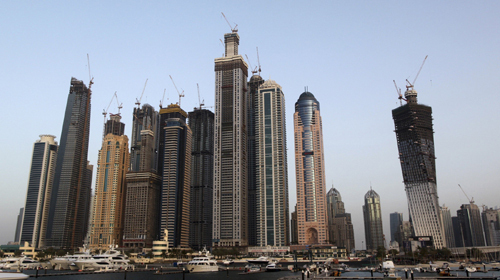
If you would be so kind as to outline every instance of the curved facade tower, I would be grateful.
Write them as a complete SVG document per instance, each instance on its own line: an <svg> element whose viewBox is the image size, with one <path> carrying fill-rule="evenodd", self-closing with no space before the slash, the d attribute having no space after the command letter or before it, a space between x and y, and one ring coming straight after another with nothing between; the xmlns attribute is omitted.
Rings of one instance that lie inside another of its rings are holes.
<svg viewBox="0 0 500 280"><path fill-rule="evenodd" d="M295 105L294 122L295 156L297 200L298 245L326 244L328 239L326 204L326 195L323 148L322 123L320 112L320 105L312 93L307 91L301 94Z"/></svg>
<svg viewBox="0 0 500 280"><path fill-rule="evenodd" d="M446 246L441 212L438 200L436 177L435 157L433 136L432 111L431 107L417 103L417 93L412 86L408 86L405 96L408 103L395 109L392 112L395 125L399 155L408 202L409 214L414 231L415 236L428 236L432 237L433 243L436 248L441 248Z"/></svg>

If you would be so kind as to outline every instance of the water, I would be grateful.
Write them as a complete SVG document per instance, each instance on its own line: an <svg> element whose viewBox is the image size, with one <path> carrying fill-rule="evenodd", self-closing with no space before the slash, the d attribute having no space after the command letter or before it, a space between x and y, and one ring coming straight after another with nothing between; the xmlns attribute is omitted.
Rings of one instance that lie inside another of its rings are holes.
<svg viewBox="0 0 500 280"><path fill-rule="evenodd" d="M186 273L184 276L182 273L161 275L154 274L155 271L107 273L94 274L53 276L43 277L45 270L39 270L39 278L46 280L133 280L141 280L145 279L160 280L211 280L223 280L227 279L250 280L275 280L284 277L294 277L301 280L301 272L294 273L290 271L256 273L244 275L240 275L241 271L237 270L228 272L226 271L199 273ZM362 271L354 270L350 272L345 272L340 276L351 277L371 277L370 271ZM485 273L481 272L472 273L470 277L500 277L500 271L489 271ZM436 273L422 273L414 272L414 278L435 278L439 275ZM454 269L451 272L453 276L466 277L466 273L462 270ZM72 271L59 271L47 270L47 274L54 274L67 273ZM31 275L30 279L35 278L36 271L32 270L28 270L23 273ZM397 271L396 274L400 276L405 280L405 271ZM374 272L373 277L382 277L383 273ZM409 271L408 278L411 278Z"/></svg>
<svg viewBox="0 0 500 280"><path fill-rule="evenodd" d="M39 279L46 280L124 280L122 279L131 280L143 280L145 279L160 280L168 279L166 280L214 280L237 279L244 278L244 280L255 280L259 279L266 280L275 280L282 277L291 276L301 277L301 273L293 273L290 271L256 273L244 275L240 275L241 271L229 271L229 274L225 271L200 273L185 273L184 278L182 273L162 275L156 275L153 271L139 272L127 272L125 276L124 272L116 273L88 274L84 275L70 275L56 276L40 277L45 273L43 270L39 272ZM36 271L26 271L23 273L31 275L30 279L34 279ZM47 274L63 273L69 271L56 271L48 270Z"/></svg>

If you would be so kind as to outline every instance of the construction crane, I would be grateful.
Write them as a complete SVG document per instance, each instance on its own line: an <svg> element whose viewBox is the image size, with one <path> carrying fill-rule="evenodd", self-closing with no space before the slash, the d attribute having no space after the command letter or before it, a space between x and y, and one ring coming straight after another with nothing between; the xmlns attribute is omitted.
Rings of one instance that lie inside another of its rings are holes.
<svg viewBox="0 0 500 280"><path fill-rule="evenodd" d="M250 69L254 69L250 71L252 72L252 75L255 75L257 72L257 66L254 68L253 68L247 55L245 53L245 55L250 66Z"/></svg>
<svg viewBox="0 0 500 280"><path fill-rule="evenodd" d="M89 58L89 54L87 54L88 65L89 77L89 85L88 89L90 94L91 94L91 87L93 83L93 77L91 77L90 65Z"/></svg>
<svg viewBox="0 0 500 280"><path fill-rule="evenodd" d="M199 110L203 109L201 108L205 105L204 103L204 99L202 102L200 98L199 84L197 83L198 96L199 102Z"/></svg>
<svg viewBox="0 0 500 280"><path fill-rule="evenodd" d="M170 77L175 88L178 93L179 97L179 102L178 104L180 108L181 106L181 98L185 96L183 93L184 93L184 91L180 92L179 91L177 88L173 79L170 74L169 77Z"/></svg>
<svg viewBox="0 0 500 280"><path fill-rule="evenodd" d="M229 26L232 32L234 33L238 32L237 25L237 23L234 28L233 28L227 19L223 12L221 12L221 13L225 19Z"/></svg>
<svg viewBox="0 0 500 280"><path fill-rule="evenodd" d="M165 95L166 89L165 87L163 95L162 100L160 100L160 110L162 108Z"/></svg>
<svg viewBox="0 0 500 280"><path fill-rule="evenodd" d="M261 69L259 56L258 47L256 47L257 51L257 55L258 65L258 69L259 75L260 77Z"/></svg>
<svg viewBox="0 0 500 280"><path fill-rule="evenodd" d="M406 81L409 84L407 85L406 86L407 90L413 89L415 83L423 67L428 56L429 55L426 55L420 68L416 75L414 80L413 83L410 83L407 78Z"/></svg>
<svg viewBox="0 0 500 280"><path fill-rule="evenodd" d="M148 79L146 79L145 84L143 90L139 99L136 98L136 103L135 103L138 107L139 109L140 107L140 106L143 95L144 94Z"/></svg>
<svg viewBox="0 0 500 280"><path fill-rule="evenodd" d="M104 122L103 133L103 139L105 136L105 126L107 114L110 107L114 99L116 99L118 111L117 115L120 115L120 110L123 108L122 104L124 103L119 103L117 95L117 94L116 90L115 92L111 99L109 104L105 110L103 109ZM114 114L109 114L112 115Z"/></svg>
<svg viewBox="0 0 500 280"><path fill-rule="evenodd" d="M401 93L401 88L398 88L396 83L394 79L393 81L396 88L396 90L399 96L398 99L400 100L400 104L402 107L402 100L406 101L408 100L404 98Z"/></svg>
<svg viewBox="0 0 500 280"><path fill-rule="evenodd" d="M473 196L472 199L469 199L468 195L467 195L459 183L458 185L466 197L470 204L473 204L474 203Z"/></svg>

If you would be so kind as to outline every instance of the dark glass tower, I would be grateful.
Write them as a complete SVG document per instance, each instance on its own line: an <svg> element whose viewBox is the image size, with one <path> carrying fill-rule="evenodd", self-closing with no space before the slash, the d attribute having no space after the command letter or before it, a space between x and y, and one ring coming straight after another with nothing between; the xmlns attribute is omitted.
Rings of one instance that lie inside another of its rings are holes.
<svg viewBox="0 0 500 280"><path fill-rule="evenodd" d="M191 158L192 138L192 133L190 128L186 123L187 113L174 103L165 108L159 110L163 135L160 141L162 143L163 167L161 176L162 180L160 206L160 232L161 238L168 234L169 247L174 248L188 248L189 242L190 197Z"/></svg>
<svg viewBox="0 0 500 280"><path fill-rule="evenodd" d="M190 247L196 250L202 250L203 246L211 247L212 243L213 187L213 164L214 142L214 113L208 110L196 109L188 114L189 123L192 133L191 172L191 197L190 220L190 236L189 241Z"/></svg>
<svg viewBox="0 0 500 280"><path fill-rule="evenodd" d="M435 158L433 134L432 113L431 107L417 103L417 93L412 86L407 86L407 90L404 94L408 103L393 110L392 114L395 124L395 129L405 189L407 195L410 221L416 236L432 236L435 248L441 248L446 246L444 235L444 230L437 192Z"/></svg>
<svg viewBox="0 0 500 280"><path fill-rule="evenodd" d="M383 232L381 211L380 198L378 194L371 189L366 194L364 198L365 202L363 206L363 214L364 220L365 234L366 246L367 250L377 250L379 246L385 247L384 242L384 236Z"/></svg>
<svg viewBox="0 0 500 280"><path fill-rule="evenodd" d="M82 81L72 78L62 130L53 186L51 202L47 232L47 246L59 248L74 248L82 246L87 231L88 221L88 213L90 201L90 185L86 184L88 147L90 123L90 110L91 90Z"/></svg>
<svg viewBox="0 0 500 280"><path fill-rule="evenodd" d="M256 193L257 187L256 170L257 166L256 161L256 123L255 119L256 117L255 113L257 104L257 94L259 86L265 82L260 75L253 74L248 83L249 92L247 106L248 104L248 230L249 228L248 237L249 246L253 246L257 245L257 222L257 202Z"/></svg>
<svg viewBox="0 0 500 280"><path fill-rule="evenodd" d="M485 243L482 221L480 213L478 206L472 202L469 204L462 204L459 210L457 210L457 215L460 225L465 248L466 247L471 247L486 246Z"/></svg>
<svg viewBox="0 0 500 280"><path fill-rule="evenodd" d="M40 135L40 139L34 144L27 193L24 215L22 225L21 242L28 241L34 248L39 248L45 246L45 236L48 220L49 208L57 155L57 150L58 146L54 136L50 135Z"/></svg>

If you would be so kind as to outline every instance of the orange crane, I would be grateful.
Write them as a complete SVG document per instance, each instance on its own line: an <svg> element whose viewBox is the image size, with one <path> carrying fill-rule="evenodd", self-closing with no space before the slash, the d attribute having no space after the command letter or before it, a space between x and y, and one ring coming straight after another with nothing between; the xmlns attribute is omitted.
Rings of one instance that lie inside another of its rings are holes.
<svg viewBox="0 0 500 280"><path fill-rule="evenodd" d="M232 32L234 33L238 32L237 25L237 23L234 28L233 28L227 19L223 12L221 12L221 13L228 24Z"/></svg>
<svg viewBox="0 0 500 280"><path fill-rule="evenodd" d="M141 101L146 87L148 79L147 78L141 95L139 99L136 98L136 103L134 104L138 105L138 108L140 108Z"/></svg>
<svg viewBox="0 0 500 280"><path fill-rule="evenodd" d="M175 88L178 93L179 97L179 102L178 104L180 108L181 104L181 98L186 96L183 94L184 92L184 89L182 92L178 92L180 91L178 90L172 77L171 76L170 74L169 77L170 77Z"/></svg>

